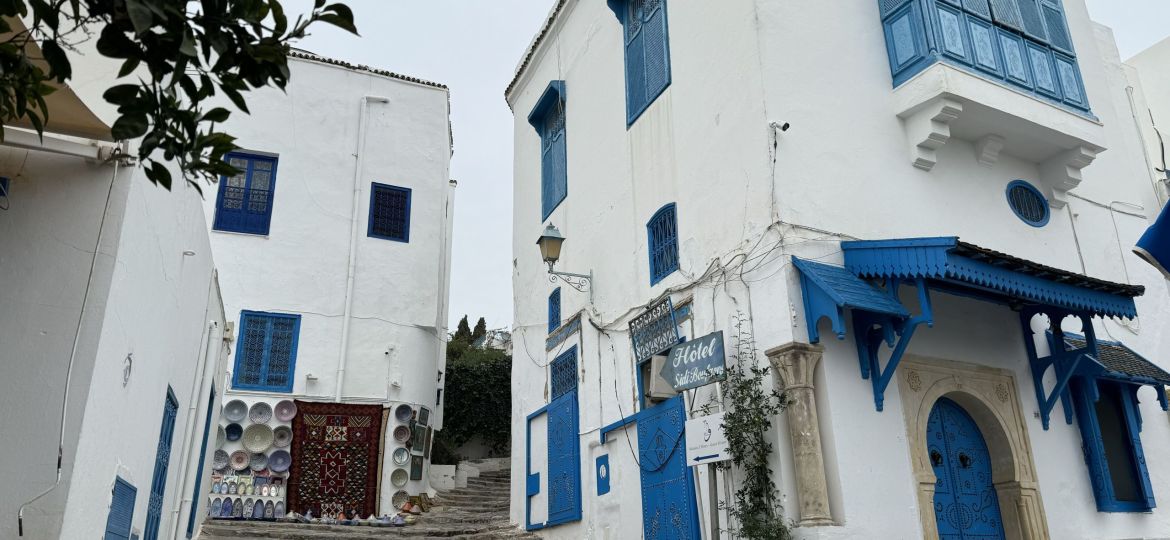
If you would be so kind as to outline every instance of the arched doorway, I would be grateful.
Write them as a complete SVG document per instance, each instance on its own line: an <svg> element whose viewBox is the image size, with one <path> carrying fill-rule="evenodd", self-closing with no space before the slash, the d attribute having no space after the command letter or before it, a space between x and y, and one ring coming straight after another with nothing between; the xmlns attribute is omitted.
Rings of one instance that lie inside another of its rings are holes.
<svg viewBox="0 0 1170 540"><path fill-rule="evenodd" d="M1003 539L1005 534L996 491L992 478L992 464L986 441L974 420L960 405L947 398L939 398L930 412L927 427L927 443L929 459L937 480L934 495L934 511L940 540Z"/></svg>

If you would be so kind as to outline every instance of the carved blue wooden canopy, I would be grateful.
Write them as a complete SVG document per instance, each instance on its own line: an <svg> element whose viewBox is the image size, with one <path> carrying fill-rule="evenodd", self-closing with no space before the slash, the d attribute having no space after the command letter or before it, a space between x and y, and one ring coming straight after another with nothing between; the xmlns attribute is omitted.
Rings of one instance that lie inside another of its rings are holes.
<svg viewBox="0 0 1170 540"><path fill-rule="evenodd" d="M842 242L845 268L794 258L793 263L800 272L806 319L810 342L819 342L818 321L828 317L839 340L845 337L844 317L846 308L850 309L862 378L872 380L876 409L882 411L885 391L916 329L922 324L933 326L933 312L929 291L936 290L1003 304L1019 311L1028 337L1032 333L1027 325L1033 313L1050 313L1054 321L1073 314L1089 326L1086 337L1089 347L1076 347L1051 358L1038 359L1029 343L1028 351L1037 383L1049 367L1057 366L1058 386L1048 396L1041 384L1035 386L1045 422L1057 399L1067 398L1067 382L1073 375L1127 377L1130 383L1162 385L1170 382L1170 375L1162 371L1155 378L1148 366L1129 371L1111 368L1102 361L1089 319L1094 316L1136 317L1135 297L1144 293L1144 287L1110 282L1058 269L960 241L957 237L922 238ZM901 284L916 286L919 314L913 315L901 302L897 293ZM883 342L893 349L884 367L877 354ZM1164 392L1159 391L1159 399L1165 402ZM1123 365L1139 366L1137 361Z"/></svg>

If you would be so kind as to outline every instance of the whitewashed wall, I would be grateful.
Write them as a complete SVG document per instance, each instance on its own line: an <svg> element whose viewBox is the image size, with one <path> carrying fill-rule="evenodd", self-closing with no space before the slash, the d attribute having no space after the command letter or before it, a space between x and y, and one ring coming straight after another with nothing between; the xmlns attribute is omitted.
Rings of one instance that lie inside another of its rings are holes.
<svg viewBox="0 0 1170 540"><path fill-rule="evenodd" d="M1003 192L1013 179L1039 180L1040 167L1004 152L992 168L977 163L972 144L955 139L942 148L933 172L912 167L906 135L897 114L876 1L851 10L833 3L734 2L669 4L672 84L627 131L621 26L604 2L569 1L507 98L515 116L514 220L515 360L513 370L513 449L525 448L525 416L548 402L548 363L561 349L545 352L547 295L552 290L533 242L546 222L556 224L567 238L558 270L594 273L594 320L607 331L584 330L561 347L579 343L583 521L541 531L548 538L627 538L642 533L637 469L620 431L599 447L596 429L633 412L633 378L625 317L672 287L698 279L714 261L735 269L673 298L676 304L693 296L694 334L731 329L735 312L749 314L759 350L806 338L799 288L787 256L794 254L840 264L839 240L955 235L981 245L1073 271L1105 279L1147 285L1147 294L1138 300L1139 324L1102 323L1099 335L1116 337L1156 362L1166 353L1166 286L1156 274L1127 251L1158 209L1126 91L1130 85L1109 31L1090 22L1082 1L1065 2L1087 92L1108 148L1084 172L1084 180L1065 209L1053 208L1050 224L1038 230L1023 223L1010 211ZM823 333L827 352L817 377L831 506L840 526L805 532L823 538L913 538L921 535L897 388L887 390L886 413L875 412L870 382L860 378L853 341L839 342ZM1014 371L1027 418L1052 538L1163 536L1170 527L1170 514L1104 514L1095 511L1076 427L1054 421L1051 431L1040 430L1016 313L995 305L937 295L936 326L918 334L909 353L1003 367ZM547 221L541 222L539 136L526 119L550 80L567 82L568 196ZM650 287L644 224L659 207L677 202L681 271ZM785 420L778 417L773 434L778 446L773 467L790 515L795 518L794 483ZM1143 392L1144 433L1147 456L1170 450L1163 413ZM513 452L512 520L523 524L525 508L524 452ZM614 484L609 495L597 497L592 466L596 455L609 454ZM588 296L562 286L562 319L586 307ZM1170 494L1170 461L1149 465L1157 494ZM545 466L542 437L533 431L533 471ZM533 522L540 522L547 489L533 499ZM792 124L779 135L769 123ZM636 428L626 429L636 450Z"/></svg>

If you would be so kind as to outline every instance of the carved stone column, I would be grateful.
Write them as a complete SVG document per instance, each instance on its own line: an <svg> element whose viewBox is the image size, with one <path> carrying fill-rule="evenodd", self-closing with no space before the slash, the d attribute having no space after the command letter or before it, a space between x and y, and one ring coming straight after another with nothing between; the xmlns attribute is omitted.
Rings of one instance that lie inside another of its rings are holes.
<svg viewBox="0 0 1170 540"><path fill-rule="evenodd" d="M787 409L787 420L795 467L800 526L815 526L834 525L830 510L826 475L813 381L815 369L823 354L823 346L793 342L769 350L765 352L782 383L789 401Z"/></svg>

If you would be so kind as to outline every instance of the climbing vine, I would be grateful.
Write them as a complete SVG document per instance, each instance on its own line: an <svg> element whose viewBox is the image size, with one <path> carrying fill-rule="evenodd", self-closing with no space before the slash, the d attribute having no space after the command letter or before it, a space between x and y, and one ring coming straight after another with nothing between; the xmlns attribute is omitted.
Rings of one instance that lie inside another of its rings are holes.
<svg viewBox="0 0 1170 540"><path fill-rule="evenodd" d="M734 324L732 358L728 366L724 392L727 408L723 418L732 465L742 479L732 501L721 503L728 510L735 524L729 531L734 537L752 540L789 540L792 536L779 499L779 492L773 480L769 459L773 446L767 435L772 425L772 419L786 408L786 398L766 384L770 368L757 365L758 352L750 326L743 314L737 314Z"/></svg>

